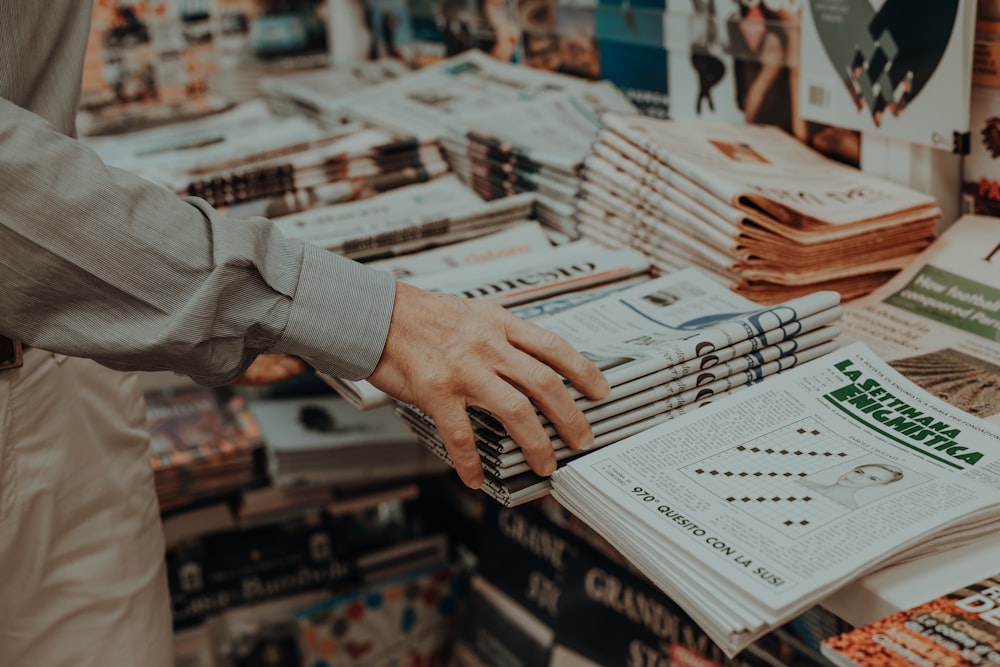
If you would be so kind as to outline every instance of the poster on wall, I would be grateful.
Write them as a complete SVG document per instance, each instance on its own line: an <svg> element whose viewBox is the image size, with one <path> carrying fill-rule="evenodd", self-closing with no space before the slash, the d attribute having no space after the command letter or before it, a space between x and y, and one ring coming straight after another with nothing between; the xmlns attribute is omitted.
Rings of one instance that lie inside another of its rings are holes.
<svg viewBox="0 0 1000 667"><path fill-rule="evenodd" d="M671 117L678 119L700 119L739 123L744 121L743 107L748 78L744 59L737 61L736 54L747 50L741 45L739 32L733 33L729 28L739 23L740 3L732 0L689 0L684 3L671 3L664 17L664 32L669 61L669 87L671 95Z"/></svg>
<svg viewBox="0 0 1000 667"><path fill-rule="evenodd" d="M608 0L608 2L599 2L595 10L595 30L601 77L610 81L620 88L642 114L660 118L670 118L670 105L668 71L668 55L663 32L663 8L638 6L618 0Z"/></svg>
<svg viewBox="0 0 1000 667"><path fill-rule="evenodd" d="M800 100L803 118L959 153L967 152L974 27L976 6L974 0L807 0L803 1Z"/></svg>
<svg viewBox="0 0 1000 667"><path fill-rule="evenodd" d="M93 7L90 33L84 60L78 131L84 136L129 130L219 110L227 103L209 95L209 80L216 68L217 57L212 26L214 7L211 0L99 0Z"/></svg>
<svg viewBox="0 0 1000 667"><path fill-rule="evenodd" d="M972 109L971 116L970 149L968 154L962 158L962 204L963 212L996 216L1000 216L1000 88L977 87L972 90Z"/></svg>

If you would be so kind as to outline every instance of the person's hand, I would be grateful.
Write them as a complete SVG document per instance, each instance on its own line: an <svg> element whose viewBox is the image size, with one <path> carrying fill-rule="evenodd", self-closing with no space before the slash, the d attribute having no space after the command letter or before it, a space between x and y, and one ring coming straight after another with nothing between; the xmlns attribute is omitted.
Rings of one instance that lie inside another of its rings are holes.
<svg viewBox="0 0 1000 667"><path fill-rule="evenodd" d="M563 376L588 397L598 399L606 395L610 387L600 370L558 335L516 317L498 305L424 291L399 282L385 348L380 361L367 381L397 399L415 405L432 417L462 482L475 489L482 485L483 471L466 408L472 406L483 408L499 419L515 442L519 444L529 465L537 474L550 475L556 468L555 452L536 412L536 406L552 423L562 440L572 447L584 450L594 443L590 424L563 384Z"/></svg>
<svg viewBox="0 0 1000 667"><path fill-rule="evenodd" d="M308 370L308 365L297 357L283 354L260 354L256 358L242 375L231 383L235 385L254 386L261 386L289 379Z"/></svg>

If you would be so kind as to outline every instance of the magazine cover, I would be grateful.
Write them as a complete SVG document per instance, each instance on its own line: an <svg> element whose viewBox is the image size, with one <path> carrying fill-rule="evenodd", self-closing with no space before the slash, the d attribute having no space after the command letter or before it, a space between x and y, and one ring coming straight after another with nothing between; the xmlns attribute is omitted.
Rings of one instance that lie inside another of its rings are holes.
<svg viewBox="0 0 1000 667"><path fill-rule="evenodd" d="M409 64L413 63L415 47L411 20L405 0L368 0L367 7L372 34L374 57L379 58L388 58Z"/></svg>
<svg viewBox="0 0 1000 667"><path fill-rule="evenodd" d="M463 567L444 563L406 572L397 577L361 587L344 595L333 597L295 612L303 655L302 664L333 667L443 667L453 637L460 604L466 595L467 575Z"/></svg>
<svg viewBox="0 0 1000 667"><path fill-rule="evenodd" d="M522 33L521 38L525 65L552 71L558 70L559 56L556 28L556 14L557 0L516 0L518 18Z"/></svg>
<svg viewBox="0 0 1000 667"><path fill-rule="evenodd" d="M217 57L212 28L216 19L213 3L208 0L185 2L178 0L134 0L130 2L95 2L83 70L80 118L78 124L82 135L93 135L124 131L218 111L229 104L224 100L209 94L209 79L216 69Z"/></svg>
<svg viewBox="0 0 1000 667"><path fill-rule="evenodd" d="M779 127L825 155L853 166L859 163L859 131L804 120L798 108L799 57L801 34L802 0L785 0L763 3L758 0L676 0L662 16L664 41L668 54L668 74L671 118L716 120L729 123L767 124Z"/></svg>
<svg viewBox="0 0 1000 667"><path fill-rule="evenodd" d="M739 18L739 9L733 11L734 5L730 0L691 0L691 7L675 11L674 6L663 16L665 41L668 52L669 84L671 95L671 119L702 118L735 123L743 123L742 103L737 93L737 76L742 73L736 63L734 48L739 49L739 45L733 42L729 26Z"/></svg>
<svg viewBox="0 0 1000 667"><path fill-rule="evenodd" d="M596 4L589 0L581 0L577 2L570 1L560 2L557 6L557 29L559 54L559 71L590 79L601 79L600 63L595 28L595 14Z"/></svg>
<svg viewBox="0 0 1000 667"><path fill-rule="evenodd" d="M527 66L581 77L594 80L599 78L600 70L595 32L596 0L517 0L519 19L522 30L522 45L524 62Z"/></svg>
<svg viewBox="0 0 1000 667"><path fill-rule="evenodd" d="M975 87L972 91L971 103L970 152L962 158L962 208L964 213L971 213L1000 216L1000 88Z"/></svg>
<svg viewBox="0 0 1000 667"><path fill-rule="evenodd" d="M439 62L447 57L448 48L443 17L438 10L439 4L433 0L410 0L407 4L410 32L413 40L410 45L411 57L411 64L416 68L421 68Z"/></svg>
<svg viewBox="0 0 1000 667"><path fill-rule="evenodd" d="M423 67L472 49L478 49L501 61L508 62L521 62L521 32L515 0L411 0L406 4L410 19L412 65L416 67Z"/></svg>
<svg viewBox="0 0 1000 667"><path fill-rule="evenodd" d="M660 118L670 118L670 106L668 76L668 53L664 43L662 10L626 4L609 4L599 3L595 10L595 31L598 48L601 77L610 81L621 89L642 114Z"/></svg>
<svg viewBox="0 0 1000 667"><path fill-rule="evenodd" d="M976 8L973 0L807 0L803 5L800 102L804 118L930 146L964 154L969 127L969 101L972 65L972 41Z"/></svg>
<svg viewBox="0 0 1000 667"><path fill-rule="evenodd" d="M994 576L914 607L828 639L821 644L822 653L835 664L844 667L862 667L873 665L884 667L905 667L931 665L947 665L954 667L1000 665L1000 576Z"/></svg>
<svg viewBox="0 0 1000 667"><path fill-rule="evenodd" d="M975 86L988 86L995 87L1000 86L1000 0L978 0L977 6L972 83Z"/></svg>

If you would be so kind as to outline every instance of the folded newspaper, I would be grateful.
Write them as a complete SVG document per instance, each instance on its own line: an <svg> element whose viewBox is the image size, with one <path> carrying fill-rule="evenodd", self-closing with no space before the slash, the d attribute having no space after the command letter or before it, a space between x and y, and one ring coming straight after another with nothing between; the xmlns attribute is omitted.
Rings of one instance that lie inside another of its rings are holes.
<svg viewBox="0 0 1000 667"><path fill-rule="evenodd" d="M594 298L594 290L621 283L648 271L648 263L641 253L630 249L608 250L588 240L571 241L554 247L538 222L521 221L512 224L504 230L459 243L444 245L412 253L368 262L368 266L393 273L397 278L425 289L444 292L471 299L487 299L511 308L520 307L524 309L518 316L530 318ZM327 383L357 408L365 410L391 403L391 399L366 381L352 381L320 375ZM508 200L493 201L488 205L500 205Z"/></svg>
<svg viewBox="0 0 1000 667"><path fill-rule="evenodd" d="M616 547L635 566L676 602L731 656L755 639L795 617L843 585L876 569L995 533L1000 524L1000 429L940 400L905 378L861 343L854 343L698 410L577 459L554 472L552 496Z"/></svg>
<svg viewBox="0 0 1000 667"><path fill-rule="evenodd" d="M264 76L258 80L257 87L277 113L284 115L302 115L326 127L336 127L341 124L341 119L336 116L329 117L323 113L324 106L350 93L411 74L412 69L398 60L384 58L375 61L358 63L349 67L334 67L284 72L279 76Z"/></svg>
<svg viewBox="0 0 1000 667"><path fill-rule="evenodd" d="M778 129L764 126L737 126L701 121L670 121L611 113L602 117L605 127L584 166L577 216L580 232L610 245L628 245L646 250L655 266L665 272L692 264L712 272L742 295L766 303L817 290L834 289L848 300L866 293L901 269L933 240L941 213L932 197L827 159Z"/></svg>
<svg viewBox="0 0 1000 667"><path fill-rule="evenodd" d="M701 270L689 269L639 283L580 306L536 319L540 325L554 330L603 369L612 389L606 399L588 400L571 387L571 393L590 421L595 435L595 447L605 446L711 402L717 396L730 393L797 364L836 350L839 328L833 325L842 313L836 292L817 293L766 309L722 287ZM507 435L501 424L484 410L470 409L485 476L483 491L505 506L514 506L549 493L549 480L530 471L517 444ZM431 419L412 406L399 406L399 412L432 451L451 462ZM538 417L549 433L558 462L586 454L567 447L542 415Z"/></svg>
<svg viewBox="0 0 1000 667"><path fill-rule="evenodd" d="M413 253L367 262L367 266L392 273L398 280L405 280L414 276L433 273L459 267L547 250L553 247L547 235L536 221L525 221L512 224L509 228L466 241L441 246ZM321 374L322 379L357 409L366 410L392 404L392 398L365 380L353 381Z"/></svg>
<svg viewBox="0 0 1000 667"><path fill-rule="evenodd" d="M417 287L470 299L485 299L506 307L522 304L555 295L616 281L647 272L649 264L641 252L629 248L607 249L587 239L580 239L548 250L542 254L511 255L501 261L487 262L408 278L407 282Z"/></svg>

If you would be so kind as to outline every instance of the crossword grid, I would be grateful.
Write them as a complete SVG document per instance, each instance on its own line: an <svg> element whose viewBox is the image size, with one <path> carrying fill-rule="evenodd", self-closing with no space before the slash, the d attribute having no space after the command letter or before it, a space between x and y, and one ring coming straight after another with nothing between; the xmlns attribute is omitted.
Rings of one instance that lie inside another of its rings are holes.
<svg viewBox="0 0 1000 667"><path fill-rule="evenodd" d="M797 483L798 479L847 462L867 452L807 418L685 467L682 472L712 493L744 511L757 520L790 536L800 535L850 511L845 507Z"/></svg>

